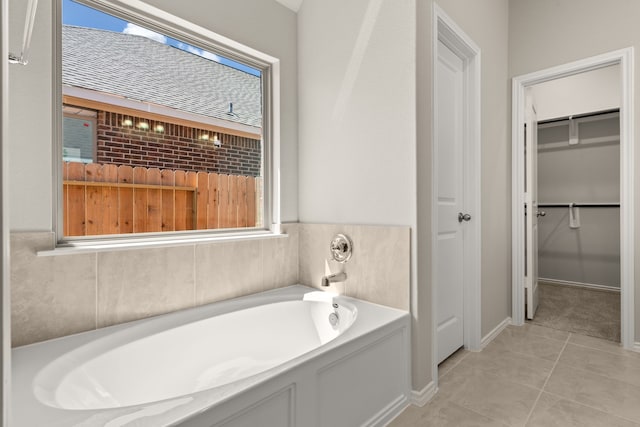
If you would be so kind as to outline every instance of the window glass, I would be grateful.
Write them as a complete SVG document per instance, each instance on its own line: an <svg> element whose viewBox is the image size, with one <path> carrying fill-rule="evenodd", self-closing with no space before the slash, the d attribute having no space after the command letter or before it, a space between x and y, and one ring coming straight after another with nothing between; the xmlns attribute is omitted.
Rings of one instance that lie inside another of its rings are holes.
<svg viewBox="0 0 640 427"><path fill-rule="evenodd" d="M262 228L264 207L263 75L260 70L220 55L211 49L204 49L70 0L63 0L62 44L63 158L63 229L66 237L248 228Z"/></svg>
<svg viewBox="0 0 640 427"><path fill-rule="evenodd" d="M90 163L94 161L96 134L96 118L97 114L96 111L65 107L63 109L64 114L63 121L63 161L68 162L75 162Z"/></svg>

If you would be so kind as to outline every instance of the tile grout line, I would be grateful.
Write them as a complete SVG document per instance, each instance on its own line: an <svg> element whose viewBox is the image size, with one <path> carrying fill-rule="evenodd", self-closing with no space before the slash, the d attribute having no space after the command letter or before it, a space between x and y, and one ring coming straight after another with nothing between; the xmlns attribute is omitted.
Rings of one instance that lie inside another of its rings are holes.
<svg viewBox="0 0 640 427"><path fill-rule="evenodd" d="M99 329L99 271L99 254L95 252L95 310L95 329Z"/></svg>
<svg viewBox="0 0 640 427"><path fill-rule="evenodd" d="M192 268L193 278L193 291L192 306L195 307L197 306L197 248L195 244L193 246L193 264Z"/></svg>
<svg viewBox="0 0 640 427"><path fill-rule="evenodd" d="M527 417L524 424L525 426L529 422L534 411L555 369L572 335L571 331L565 341L563 346L556 359L553 366L548 375Z"/></svg>
<svg viewBox="0 0 640 427"><path fill-rule="evenodd" d="M502 421L498 420L487 415L479 412L474 409L468 407L459 403L453 401L449 401L450 404L454 405L474 413L475 414L481 417L483 417L496 422L497 423L499 423L504 426L507 427L507 424Z"/></svg>
<svg viewBox="0 0 640 427"><path fill-rule="evenodd" d="M467 350L465 350L465 354L452 366L445 372L443 373L441 377L438 378L438 381L443 378L451 372L458 366L460 365L460 364L471 352Z"/></svg>
<svg viewBox="0 0 640 427"><path fill-rule="evenodd" d="M598 412L633 423L635 425L640 425L637 421L629 418L624 417L616 413L609 412L599 408L591 406L582 402L563 396L553 392L545 391L545 392L558 398L575 404L581 406L598 411Z"/></svg>
<svg viewBox="0 0 640 427"><path fill-rule="evenodd" d="M609 350L605 350L605 349L578 343L573 342L569 344L579 347L598 351L609 354L609 355L613 355L622 357L635 359L635 356L633 356L629 354L627 354L627 352L632 353L634 353L622 347L617 347L620 349L625 351L623 352L618 352Z"/></svg>
<svg viewBox="0 0 640 427"><path fill-rule="evenodd" d="M620 352L612 350L606 349L583 343L570 342L571 345L577 346L594 350L596 350L610 354L617 355L625 357L636 357L631 355L627 353L635 353L632 351L628 350L623 347L619 345L616 349L624 350L624 352ZM549 329L555 331L559 331L568 332L572 336L574 335L591 339L604 341L605 343L616 344L620 344L615 341L610 341L603 338L596 337L580 333L575 332L571 332L531 323L531 325L541 328ZM533 332L529 332L533 335L544 338L563 342L566 340L562 338L562 340ZM522 354L527 354L525 353L519 353Z"/></svg>

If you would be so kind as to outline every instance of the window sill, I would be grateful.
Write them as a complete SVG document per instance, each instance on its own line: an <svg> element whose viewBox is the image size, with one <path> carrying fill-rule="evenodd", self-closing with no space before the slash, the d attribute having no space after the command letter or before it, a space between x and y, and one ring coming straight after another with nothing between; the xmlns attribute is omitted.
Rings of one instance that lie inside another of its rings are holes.
<svg viewBox="0 0 640 427"><path fill-rule="evenodd" d="M54 249L43 250L37 252L37 256L49 256L70 255L86 253L107 252L124 250L149 249L164 247L185 246L202 244L281 238L285 238L289 235L282 233L277 233L267 230L261 230L259 231L231 233L222 235L201 235L187 236L183 235L177 236L162 236L142 238L128 238L103 240L59 242Z"/></svg>

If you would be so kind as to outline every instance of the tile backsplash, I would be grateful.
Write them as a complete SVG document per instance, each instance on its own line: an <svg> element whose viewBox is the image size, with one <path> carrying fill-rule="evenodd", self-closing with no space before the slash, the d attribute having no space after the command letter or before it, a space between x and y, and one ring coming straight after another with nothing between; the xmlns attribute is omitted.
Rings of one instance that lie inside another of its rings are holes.
<svg viewBox="0 0 640 427"><path fill-rule="evenodd" d="M54 234L50 232L15 232L11 234L11 262L12 346L19 346L160 314L176 310L298 283L297 269L298 243L298 224L283 224L283 230L289 237L168 247L53 256L37 256L37 251L54 248Z"/></svg>
<svg viewBox="0 0 640 427"><path fill-rule="evenodd" d="M212 243L182 246L54 256L37 256L37 251L51 249L54 245L54 234L50 232L15 232L11 234L12 345L19 346L226 299L299 283L319 288L322 275L345 271L348 277L344 283L332 284L330 289L346 295L409 311L410 251L410 227L399 227L292 223L283 225L283 231L289 236L282 238ZM329 241L338 231L352 238L354 249L353 256L346 264L340 264L332 260L329 251Z"/></svg>
<svg viewBox="0 0 640 427"><path fill-rule="evenodd" d="M299 228L299 280L301 284L326 289L320 286L321 276L345 271L348 277L345 282L331 284L330 289L345 295L396 308L409 311L410 273L410 228L399 226L373 226L300 223ZM352 257L344 265L332 259L328 246L336 233L346 234L352 241L353 245Z"/></svg>

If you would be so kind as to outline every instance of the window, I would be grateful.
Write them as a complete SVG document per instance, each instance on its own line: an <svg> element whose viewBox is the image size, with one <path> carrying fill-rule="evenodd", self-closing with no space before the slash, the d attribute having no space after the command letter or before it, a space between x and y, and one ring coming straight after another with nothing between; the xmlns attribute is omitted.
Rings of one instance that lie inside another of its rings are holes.
<svg viewBox="0 0 640 427"><path fill-rule="evenodd" d="M270 134L274 103L270 95L275 59L238 45L222 46L213 34L196 26L166 27L146 23L142 12L117 7L104 0L89 2L94 8L69 0L62 0L60 68L61 72L60 127L62 131L59 201L62 214L57 222L65 242L107 240L122 236L157 237L148 233L177 236L264 230L274 221L272 212L274 190L270 173L274 170L273 143Z"/></svg>
<svg viewBox="0 0 640 427"><path fill-rule="evenodd" d="M96 142L96 122L97 112L92 110L87 110L65 105L63 108L63 162L73 162L90 163L95 160Z"/></svg>

